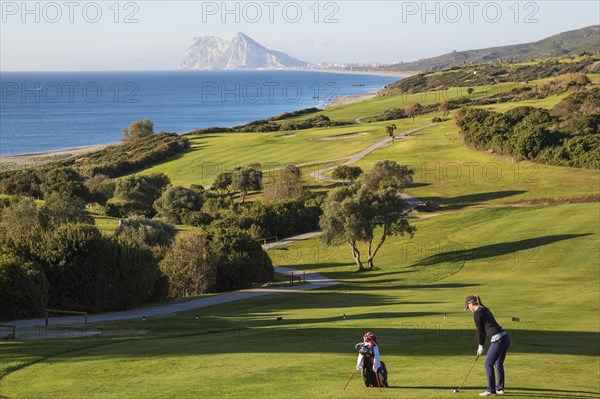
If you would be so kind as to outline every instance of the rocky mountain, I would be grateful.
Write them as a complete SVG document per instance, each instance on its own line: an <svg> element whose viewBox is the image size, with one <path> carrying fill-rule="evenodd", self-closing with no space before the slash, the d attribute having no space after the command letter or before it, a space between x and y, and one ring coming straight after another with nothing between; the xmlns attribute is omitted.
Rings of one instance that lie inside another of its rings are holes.
<svg viewBox="0 0 600 399"><path fill-rule="evenodd" d="M180 65L180 69L189 70L232 70L255 69L289 69L306 67L310 64L294 58L282 52L271 50L261 45L243 33L239 33L230 41L211 36L199 37L195 38L193 43L187 50Z"/></svg>

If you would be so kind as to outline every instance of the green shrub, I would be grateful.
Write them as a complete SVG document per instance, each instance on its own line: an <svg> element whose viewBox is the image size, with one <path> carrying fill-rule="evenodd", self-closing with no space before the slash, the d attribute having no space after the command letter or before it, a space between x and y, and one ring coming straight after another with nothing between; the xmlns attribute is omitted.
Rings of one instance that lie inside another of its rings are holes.
<svg viewBox="0 0 600 399"><path fill-rule="evenodd" d="M588 90L582 89L575 91L554 107L551 111L530 107L517 107L503 114L480 109L461 109L456 116L457 125L461 128L465 142L470 146L482 150L491 150L498 153L510 155L517 160L525 159L548 164L564 166L600 169L600 132L598 127L600 120L600 88L593 88Z"/></svg>
<svg viewBox="0 0 600 399"><path fill-rule="evenodd" d="M13 254L20 256L28 256L32 244L38 241L42 228L40 213L34 200L30 197L14 196L10 201L9 205L3 209L1 214L0 214L3 226L2 232L3 240L5 244Z"/></svg>
<svg viewBox="0 0 600 399"><path fill-rule="evenodd" d="M160 197L164 189L168 186L170 182L168 177L161 173L150 175L131 175L118 180L116 186L114 197L107 202L106 209L106 214L115 217L126 217L136 215L140 215L150 217L154 216L155 212L153 206L154 202Z"/></svg>
<svg viewBox="0 0 600 399"><path fill-rule="evenodd" d="M98 174L86 180L84 184L88 190L90 194L90 200L98 203L104 206L108 200L113 197L116 186L115 182L107 176L102 174Z"/></svg>
<svg viewBox="0 0 600 399"><path fill-rule="evenodd" d="M159 198L154 202L153 206L157 213L158 217L163 218L172 223L181 224L188 214L201 209L203 202L203 197L193 190L179 186L174 186L165 190Z"/></svg>
<svg viewBox="0 0 600 399"><path fill-rule="evenodd" d="M84 184L84 177L79 172L72 168L59 166L48 170L40 169L38 173L42 182L40 187L45 199L54 192L67 193L73 196L83 199L89 198L90 194Z"/></svg>
<svg viewBox="0 0 600 399"><path fill-rule="evenodd" d="M183 152L189 149L190 143L186 138L181 137L174 133L161 133L142 138L130 140L126 143L118 145L110 146L102 150L82 156L73 162L73 166L83 174L87 176L93 176L101 174L114 178L143 169L147 168L151 166Z"/></svg>
<svg viewBox="0 0 600 399"><path fill-rule="evenodd" d="M165 247L170 245L177 232L173 225L160 220L147 218L139 216L135 216L129 218L120 220L118 228L115 231L114 235L123 239L133 241L141 245L146 245L152 247L157 246L161 246Z"/></svg>
<svg viewBox="0 0 600 399"><path fill-rule="evenodd" d="M16 257L8 255L0 255L0 320L10 320L44 316L48 301L48 294L47 281L41 268L36 264L32 262L26 262Z"/></svg>
<svg viewBox="0 0 600 399"><path fill-rule="evenodd" d="M44 269L49 285L49 307L92 312L127 309L140 304L153 297L156 281L160 276L155 258L150 250L136 243L117 238L104 238L95 226L76 224L64 224L46 233L43 238L43 245L38 250L35 255Z"/></svg>
<svg viewBox="0 0 600 399"><path fill-rule="evenodd" d="M522 82L553 77L568 74L577 74L585 72L587 68L595 62L594 57L586 57L577 62L561 63L556 60L549 60L530 65L512 66L502 66L489 64L471 65L461 68L452 68L434 73L423 73L402 79L387 86L379 95L395 95L401 93L414 93L438 90L443 90L453 87L467 87L492 85L503 82ZM574 85L586 85L585 80L578 76L574 81Z"/></svg>
<svg viewBox="0 0 600 399"><path fill-rule="evenodd" d="M254 240L245 232L237 228L220 228L211 227L178 237L161 263L161 271L169 278L170 286L169 292L171 297L182 297L207 293L226 291L250 287L253 282L266 281L273 278L273 269L271 261L258 242Z"/></svg>
<svg viewBox="0 0 600 399"><path fill-rule="evenodd" d="M47 197L44 205L42 206L41 211L42 216L46 224L51 224L80 223L95 224L93 217L86 211L84 201L77 197L73 196L67 192L52 192Z"/></svg>

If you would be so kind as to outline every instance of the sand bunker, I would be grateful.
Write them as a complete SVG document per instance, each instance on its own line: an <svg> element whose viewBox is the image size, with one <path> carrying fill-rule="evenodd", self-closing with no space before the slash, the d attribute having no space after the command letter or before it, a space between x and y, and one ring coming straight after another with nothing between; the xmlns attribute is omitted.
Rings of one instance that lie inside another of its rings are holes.
<svg viewBox="0 0 600 399"><path fill-rule="evenodd" d="M321 141L341 140L345 140L368 134L367 132L357 132L353 133L350 133L342 134L331 136L327 136L316 139L316 140Z"/></svg>

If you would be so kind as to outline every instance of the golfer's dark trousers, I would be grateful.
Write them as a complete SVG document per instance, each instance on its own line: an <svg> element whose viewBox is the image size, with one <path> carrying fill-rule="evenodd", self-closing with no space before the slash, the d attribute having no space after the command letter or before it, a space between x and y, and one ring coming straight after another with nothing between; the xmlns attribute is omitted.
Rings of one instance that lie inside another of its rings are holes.
<svg viewBox="0 0 600 399"><path fill-rule="evenodd" d="M510 339L508 333L499 340L491 344L488 351L485 362L485 367L487 379L488 392L494 393L497 390L504 390L505 377L504 368L504 362L507 351L510 345ZM497 373L497 381L494 371L494 365Z"/></svg>

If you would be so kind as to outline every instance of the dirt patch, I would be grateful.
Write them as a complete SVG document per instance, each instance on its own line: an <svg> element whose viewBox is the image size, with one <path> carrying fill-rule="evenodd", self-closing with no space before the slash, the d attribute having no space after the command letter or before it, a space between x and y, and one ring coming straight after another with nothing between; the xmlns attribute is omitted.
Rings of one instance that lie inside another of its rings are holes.
<svg viewBox="0 0 600 399"><path fill-rule="evenodd" d="M594 194L590 195L577 197L565 198L551 198L529 199L516 201L512 202L509 202L505 205L520 206L526 206L547 205L562 204L577 203L581 203L600 202L600 194Z"/></svg>
<svg viewBox="0 0 600 399"><path fill-rule="evenodd" d="M419 213L414 213L412 216L416 219L425 219L441 215L441 213L435 213L417 212Z"/></svg>
<svg viewBox="0 0 600 399"><path fill-rule="evenodd" d="M100 335L106 337L120 337L129 336L144 335L150 332L150 330L136 329L111 329L109 330L98 330L100 331Z"/></svg>
<svg viewBox="0 0 600 399"><path fill-rule="evenodd" d="M327 136L316 139L318 141L344 140L351 139L356 137L369 134L368 132L353 132L355 133L350 133L342 134L331 136Z"/></svg>
<svg viewBox="0 0 600 399"><path fill-rule="evenodd" d="M297 135L292 133L286 133L288 134L284 134L275 136L277 138L287 138L294 137Z"/></svg>

